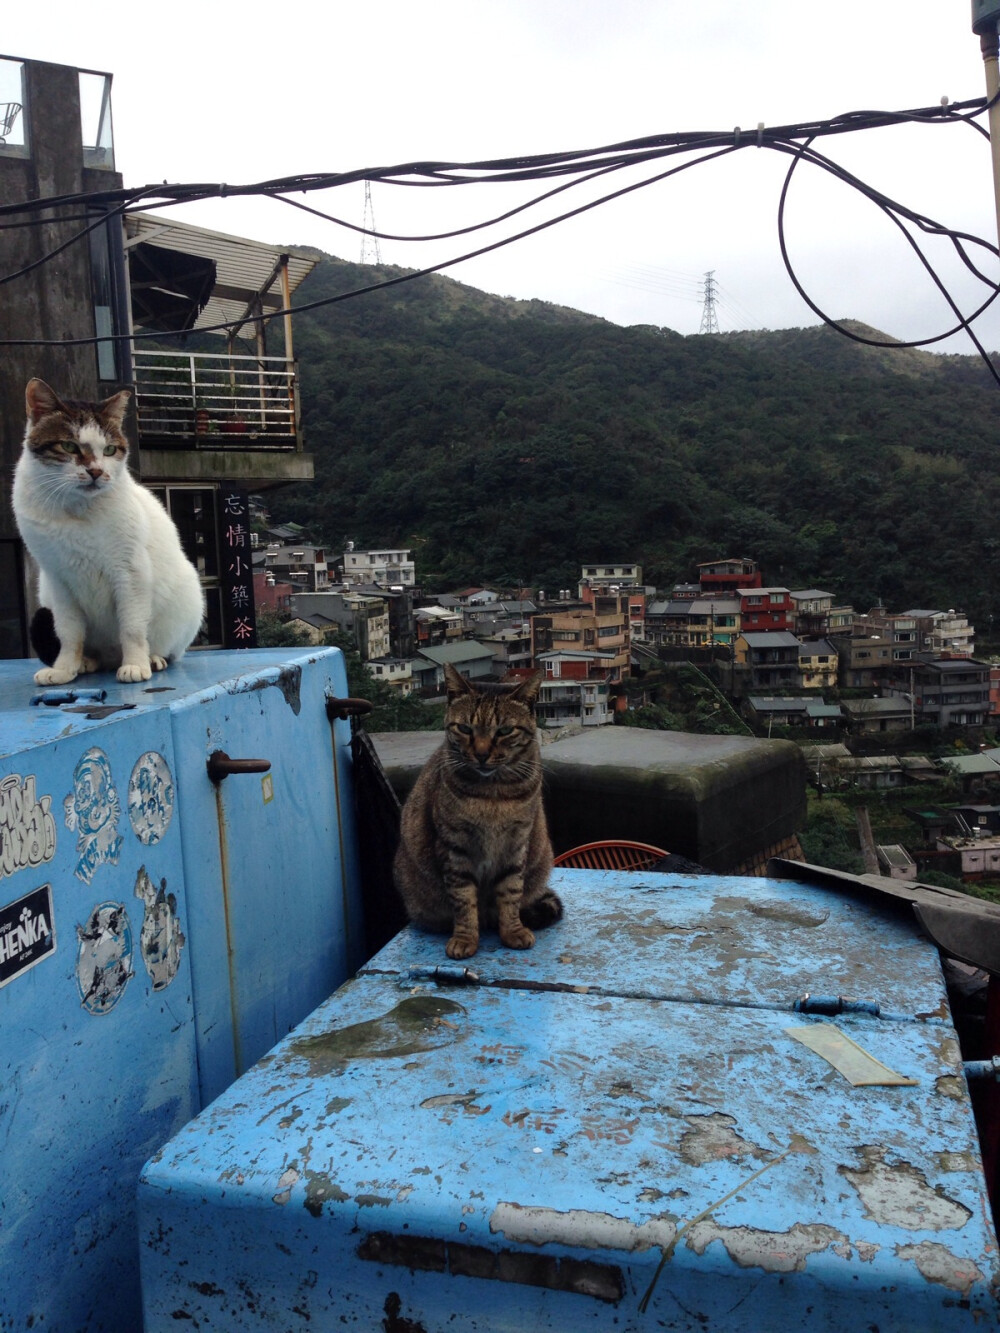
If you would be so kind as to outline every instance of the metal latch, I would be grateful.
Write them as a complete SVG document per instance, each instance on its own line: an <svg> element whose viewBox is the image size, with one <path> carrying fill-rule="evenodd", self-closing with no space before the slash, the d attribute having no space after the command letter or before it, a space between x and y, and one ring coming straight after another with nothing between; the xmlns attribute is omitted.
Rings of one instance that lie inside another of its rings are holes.
<svg viewBox="0 0 1000 1333"><path fill-rule="evenodd" d="M268 772L271 767L271 761L257 758L235 759L222 750L216 750L209 757L206 765L209 778L212 782L217 784L230 775Z"/></svg>
<svg viewBox="0 0 1000 1333"><path fill-rule="evenodd" d="M352 717L358 717L368 715L372 710L373 706L370 701L358 698L346 698L326 697L326 711L329 719L347 720Z"/></svg>
<svg viewBox="0 0 1000 1333"><path fill-rule="evenodd" d="M102 688L65 688L46 690L33 696L30 700L30 706L44 705L50 707L57 707L67 704L79 702L86 703L101 703L107 698L107 691Z"/></svg>

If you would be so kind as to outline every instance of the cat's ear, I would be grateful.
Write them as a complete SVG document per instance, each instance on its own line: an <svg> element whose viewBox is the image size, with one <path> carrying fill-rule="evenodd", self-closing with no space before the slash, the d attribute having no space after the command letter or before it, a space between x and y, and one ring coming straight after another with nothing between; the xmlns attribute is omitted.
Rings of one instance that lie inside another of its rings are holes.
<svg viewBox="0 0 1000 1333"><path fill-rule="evenodd" d="M471 694L473 690L470 684L457 670L451 663L445 663L444 668L444 673L446 689L448 699L452 700L465 694Z"/></svg>
<svg viewBox="0 0 1000 1333"><path fill-rule="evenodd" d="M102 417L114 421L120 426L123 420L131 394L129 390L123 390L103 401L99 406L99 412Z"/></svg>
<svg viewBox="0 0 1000 1333"><path fill-rule="evenodd" d="M39 378L32 378L26 386L25 395L27 416L30 423L34 425L45 415L63 410L63 405L49 385Z"/></svg>
<svg viewBox="0 0 1000 1333"><path fill-rule="evenodd" d="M532 708L537 700L543 677L542 671L537 671L521 682L510 692L510 697Z"/></svg>

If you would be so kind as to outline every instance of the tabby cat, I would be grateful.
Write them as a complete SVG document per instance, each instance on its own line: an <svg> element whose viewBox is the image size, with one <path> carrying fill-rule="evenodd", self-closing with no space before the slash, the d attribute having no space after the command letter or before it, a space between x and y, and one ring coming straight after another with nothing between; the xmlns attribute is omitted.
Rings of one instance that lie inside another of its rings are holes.
<svg viewBox="0 0 1000 1333"><path fill-rule="evenodd" d="M125 390L97 404L60 399L41 379L31 379L26 388L27 423L22 454L14 472L13 507L23 541L39 566L39 604L31 639L45 665L34 676L39 685L69 683L80 673L115 667L120 682L141 682L183 655L199 630L205 606L198 573L183 553L177 530L160 502L132 478L126 463L128 444L122 424L130 393Z"/></svg>
<svg viewBox="0 0 1000 1333"><path fill-rule="evenodd" d="M478 950L480 927L498 929L501 941L510 948L529 949L535 940L533 931L562 917L562 901L547 885L553 857L541 799L541 764L533 707L542 680L539 673L510 689L472 684L449 665L444 668L448 700L445 739L425 765L401 812L401 840L394 864L395 880L411 920L423 929L450 933L445 953L454 960L471 957Z"/></svg>

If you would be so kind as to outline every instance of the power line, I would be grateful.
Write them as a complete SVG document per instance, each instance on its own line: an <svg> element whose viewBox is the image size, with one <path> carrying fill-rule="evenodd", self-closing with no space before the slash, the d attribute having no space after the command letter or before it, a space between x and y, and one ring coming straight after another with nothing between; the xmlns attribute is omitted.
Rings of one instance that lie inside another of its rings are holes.
<svg viewBox="0 0 1000 1333"><path fill-rule="evenodd" d="M816 138L900 124L965 124L985 135L973 118L988 108L984 98L964 102L897 112L857 111L820 122L755 130L657 135L598 148L468 163L418 162L346 172L288 177L242 186L219 184L156 185L45 198L0 206L0 217L19 216L47 226L54 210L105 205L115 212L167 207L206 198L263 195L297 207L308 207L285 197L289 192L328 189L360 181L376 181L406 187L431 187L570 179L505 213L451 233L405 239L417 241L456 236L493 226L570 188L628 168L686 153L688 160L478 248L433 265L317 301L268 314L267 318L318 308L433 273L536 234L605 203L664 180L688 168L751 147L780 151L793 157L781 193L778 216L778 238L783 262L798 292L823 322L856 340L889 347L930 345L964 328L999 383L1000 377L970 327L998 295L997 284L976 265L970 251L979 246L995 259L999 254L996 244L947 227L886 197L813 148ZM819 167L877 204L902 231L956 316L957 323L945 333L907 343L862 338L832 320L806 294L791 265L785 238L784 208L793 173L802 160ZM907 227L949 240L968 270L989 289L989 295L972 315L963 316ZM5 339L0 345L69 346L108 340L106 334L100 339ZM0 284L24 275L88 233L88 227L28 267L0 278ZM375 239L386 237L375 230L373 216L360 229L330 215L329 221L359 230ZM710 313L714 316L718 297L713 285ZM222 322L205 332L228 329ZM162 332L144 336L163 338Z"/></svg>

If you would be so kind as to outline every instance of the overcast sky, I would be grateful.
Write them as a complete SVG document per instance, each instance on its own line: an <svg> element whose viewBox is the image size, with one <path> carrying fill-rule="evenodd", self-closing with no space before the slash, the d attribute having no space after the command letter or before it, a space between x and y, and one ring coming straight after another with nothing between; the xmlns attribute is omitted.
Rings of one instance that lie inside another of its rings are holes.
<svg viewBox="0 0 1000 1333"><path fill-rule="evenodd" d="M969 0L840 0L833 6L798 0L685 0L328 0L324 3L184 0L157 7L106 0L95 6L51 0L43 6L6 7L1 53L112 72L117 165L128 186L160 181L245 183L294 173L345 171L424 158L460 161L593 147L649 134L808 122L853 110L915 108L982 96L985 85L978 38L971 33ZM702 321L704 273L715 271L720 329L796 327L818 322L787 278L778 250L775 210L789 158L753 147L646 188L484 257L447 269L451 277L501 295L543 298L627 324L648 323L696 334ZM788 205L788 247L806 290L833 317L859 319L901 339L931 337L955 321L898 232L875 207L815 169L799 168ZM947 224L997 243L992 176L987 142L966 126L897 127L827 139L820 147L880 191ZM435 233L495 215L524 198L519 187L491 184L436 191L375 185L371 198L377 228L400 235ZM271 200L214 200L174 211L179 219L275 243L311 245L353 261L362 257L360 236ZM474 239L421 244L381 241L382 262L422 268L521 228L523 217ZM307 202L360 225L365 213L361 186L307 196ZM936 240L928 251L959 301L970 310L983 299ZM989 349L1000 348L1000 311L976 326ZM940 349L973 352L964 336Z"/></svg>

